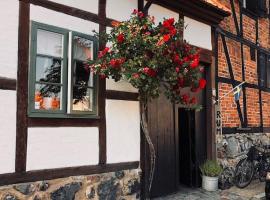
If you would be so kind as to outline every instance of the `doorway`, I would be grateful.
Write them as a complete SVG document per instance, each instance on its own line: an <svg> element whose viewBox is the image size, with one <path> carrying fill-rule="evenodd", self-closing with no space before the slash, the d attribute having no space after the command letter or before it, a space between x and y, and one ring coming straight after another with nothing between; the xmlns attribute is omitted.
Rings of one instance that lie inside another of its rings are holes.
<svg viewBox="0 0 270 200"><path fill-rule="evenodd" d="M199 187L201 184L201 179L199 170L199 166L207 157L207 147L211 146L211 139L207 134L211 134L208 128L212 122L209 116L211 109L211 98L207 98L211 95L211 85L209 82L208 89L195 94L199 104L203 106L202 110L198 112L187 110L177 105L171 104L164 95L162 95L148 104L148 126L151 138L156 151L156 163L154 177L150 194L147 193L148 189L148 182L150 167L150 160L148 148L146 141L142 140L141 155L141 167L143 171L142 194L152 197L164 196L178 191L180 183L181 184L191 187ZM208 80L208 71L207 69L206 78ZM206 117L209 118L206 124ZM209 139L207 144L207 138Z"/></svg>
<svg viewBox="0 0 270 200"><path fill-rule="evenodd" d="M202 121L204 120L196 116L201 114L192 110L187 110L180 107L178 113L179 129L179 162L178 166L179 172L179 186L183 185L189 187L200 187L201 183L201 179L199 167L201 163L205 160L206 156L206 140L203 138L206 138L206 133L202 130L205 130L204 124ZM199 111L202 112L204 111Z"/></svg>

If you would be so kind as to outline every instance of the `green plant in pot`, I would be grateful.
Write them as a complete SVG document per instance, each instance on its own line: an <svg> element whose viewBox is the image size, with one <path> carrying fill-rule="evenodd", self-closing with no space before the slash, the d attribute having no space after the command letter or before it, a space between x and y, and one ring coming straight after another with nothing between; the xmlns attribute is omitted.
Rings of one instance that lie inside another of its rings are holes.
<svg viewBox="0 0 270 200"><path fill-rule="evenodd" d="M220 174L221 174L223 170L221 166L219 165L217 161L211 160L206 160L200 167L200 168L202 175L202 188L208 191L216 191L218 188L218 178Z"/></svg>

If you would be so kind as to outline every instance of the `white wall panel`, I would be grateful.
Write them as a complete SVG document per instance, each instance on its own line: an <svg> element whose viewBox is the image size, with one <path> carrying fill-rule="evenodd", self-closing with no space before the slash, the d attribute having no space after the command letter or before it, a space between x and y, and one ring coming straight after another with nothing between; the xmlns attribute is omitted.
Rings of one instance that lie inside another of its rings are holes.
<svg viewBox="0 0 270 200"><path fill-rule="evenodd" d="M0 45L1 43L0 52L0 76L12 78L16 78L17 76L17 61L18 39L18 18L19 8L18 10L19 1L17 0L0 0L0 28L1 32L0 37Z"/></svg>
<svg viewBox="0 0 270 200"><path fill-rule="evenodd" d="M177 22L179 18L179 14L168 9L167 9L155 4L152 4L150 8L149 7L149 12L147 13L151 16L154 16L155 17L155 21L156 25L160 22L162 22L164 18L174 18Z"/></svg>
<svg viewBox="0 0 270 200"><path fill-rule="evenodd" d="M52 0L50 1L54 1L54 2L66 5L83 10L97 14L98 12L98 0Z"/></svg>
<svg viewBox="0 0 270 200"><path fill-rule="evenodd" d="M111 18L115 20L122 21L129 19L130 16L133 11L133 10L138 8L137 1L138 0L107 0L106 9L107 17Z"/></svg>
<svg viewBox="0 0 270 200"><path fill-rule="evenodd" d="M133 161L140 161L140 125L139 106L139 102L133 101L110 100L106 100L106 110L107 132L107 162L110 163L126 162Z"/></svg>
<svg viewBox="0 0 270 200"><path fill-rule="evenodd" d="M91 35L93 35L92 31L94 30L98 31L99 25L95 23L85 20L68 15L46 9L38 6L32 5L31 6L30 15L30 19L34 21L50 25L53 25L61 28L65 28L70 30L79 32Z"/></svg>
<svg viewBox="0 0 270 200"><path fill-rule="evenodd" d="M89 165L94 165L98 164L99 158L99 149L98 132L98 128L76 128L71 127L49 128L41 128L29 128L28 131L27 161L27 171L32 170L45 169L67 167Z"/></svg>
<svg viewBox="0 0 270 200"><path fill-rule="evenodd" d="M16 91L0 90L0 174L6 173L10 173L15 171L15 156L16 136Z"/></svg>
<svg viewBox="0 0 270 200"><path fill-rule="evenodd" d="M211 28L210 26L187 17L184 17L184 18L186 29L184 29L184 39L190 43L190 44L207 49L212 50L211 35Z"/></svg>
<svg viewBox="0 0 270 200"><path fill-rule="evenodd" d="M138 92L138 90L131 85L131 84L124 80L123 80L116 82L112 79L106 79L106 89L109 90L123 91L128 92Z"/></svg>

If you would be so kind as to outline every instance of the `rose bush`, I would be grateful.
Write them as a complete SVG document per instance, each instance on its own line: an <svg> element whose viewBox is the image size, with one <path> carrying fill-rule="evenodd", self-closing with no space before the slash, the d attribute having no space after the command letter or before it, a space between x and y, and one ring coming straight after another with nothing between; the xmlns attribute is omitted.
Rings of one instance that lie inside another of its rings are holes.
<svg viewBox="0 0 270 200"><path fill-rule="evenodd" d="M198 108L196 97L191 97L190 93L193 93L205 88L206 82L202 77L203 72L203 68L199 66L199 53L197 49L190 46L187 42L182 39L183 25L182 21L175 22L174 18L166 19L161 23L156 26L154 22L154 17L146 16L141 12L134 10L129 20L122 22L112 22L113 27L109 34L105 34L105 38L112 47L107 47L100 51L97 59L93 61L89 60L87 64L95 74L97 74L102 78L112 78L116 81L123 79L127 80L133 86L138 89L141 103L141 121L142 129L145 135L146 140L149 145L149 149L151 156L151 163L149 179L149 191L150 191L154 173L155 165L155 149L150 137L146 119L147 101L159 96L162 90L172 103L176 103L189 108Z"/></svg>
<svg viewBox="0 0 270 200"><path fill-rule="evenodd" d="M205 87L206 81L202 78L203 68L199 66L199 53L197 49L191 46L182 39L182 31L183 21L175 22L174 18L166 19L155 27L154 17L146 16L141 12L134 10L129 20L122 22L112 22L113 27L110 33L105 35L106 40L112 45L108 47L98 53L98 59L94 61L88 61L88 64L93 72L100 75L103 78L112 78L116 81L122 79L126 80L139 90L140 98L145 102L149 99L155 98L159 96L162 87L165 87L165 94L171 102L183 104L188 107L196 107L196 101L195 97L190 97L189 93L183 93L181 88L189 87L191 92L197 92Z"/></svg>

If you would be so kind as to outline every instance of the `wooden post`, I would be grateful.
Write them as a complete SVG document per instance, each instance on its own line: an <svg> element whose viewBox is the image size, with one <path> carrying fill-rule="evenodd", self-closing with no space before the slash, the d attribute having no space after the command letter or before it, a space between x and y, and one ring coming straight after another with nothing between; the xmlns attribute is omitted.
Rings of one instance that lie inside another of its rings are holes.
<svg viewBox="0 0 270 200"><path fill-rule="evenodd" d="M29 34L30 12L30 5L28 2L24 2L20 1L19 4L19 12L18 49L18 59L17 82L17 110L16 133L16 151L15 172L26 172L27 137L27 131L28 121L27 117L28 95L28 75L29 59L28 61L29 55Z"/></svg>

